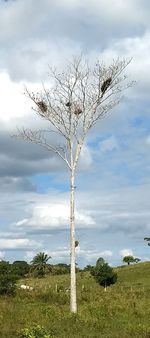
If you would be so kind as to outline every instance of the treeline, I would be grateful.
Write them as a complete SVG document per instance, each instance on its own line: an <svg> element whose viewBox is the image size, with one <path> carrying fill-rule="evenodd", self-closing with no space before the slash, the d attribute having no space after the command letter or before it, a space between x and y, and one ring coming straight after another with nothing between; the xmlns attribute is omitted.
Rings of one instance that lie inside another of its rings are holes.
<svg viewBox="0 0 150 338"><path fill-rule="evenodd" d="M70 265L68 264L63 263L53 264L48 264L44 265L38 264L35 266L34 264L30 264L25 261L19 261L19 260L12 263L11 263L7 261L0 261L0 275L8 274L10 275L11 274L16 276L19 278L23 278L32 276L35 277L42 277L47 274L57 275L68 274L70 273ZM76 271L80 271L80 269L76 267Z"/></svg>
<svg viewBox="0 0 150 338"><path fill-rule="evenodd" d="M19 261L19 260L12 263L11 263L7 261L0 261L0 295L13 295L15 292L16 288L16 284L19 279L26 278L30 277L41 278L48 274L55 275L69 274L70 272L70 265L65 264L61 263L53 265L51 264L41 262L34 264L34 261L30 264L25 261Z"/></svg>
<svg viewBox="0 0 150 338"><path fill-rule="evenodd" d="M12 264L7 261L0 261L0 295L10 295L14 294L16 286L17 280L22 279L28 277L42 278L48 275L61 275L70 273L70 264L61 263L53 265L48 263L48 261L51 257L42 252L36 255L33 259L30 264L25 261L14 261ZM105 262L103 258L99 258L97 261L95 266L88 266L81 270L76 265L76 272L83 271L83 272L89 270L91 274L99 284L105 288L111 284L115 283L117 279L117 275L109 265Z"/></svg>
<svg viewBox="0 0 150 338"><path fill-rule="evenodd" d="M34 256L30 264L23 260L17 260L12 263L5 261L0 261L0 294L14 294L16 285L18 279L29 277L42 278L48 275L62 275L70 273L70 265L65 263L51 264L48 261L52 258L42 251ZM91 275L95 278L96 282L97 282L106 289L110 285L116 283L117 279L117 275L104 259L101 256L96 262L95 266L88 265L83 269L79 269L76 264L76 272L80 272L80 271L84 272L89 271ZM128 255L123 258L123 262L126 262L128 265L135 262L137 263L141 260Z"/></svg>

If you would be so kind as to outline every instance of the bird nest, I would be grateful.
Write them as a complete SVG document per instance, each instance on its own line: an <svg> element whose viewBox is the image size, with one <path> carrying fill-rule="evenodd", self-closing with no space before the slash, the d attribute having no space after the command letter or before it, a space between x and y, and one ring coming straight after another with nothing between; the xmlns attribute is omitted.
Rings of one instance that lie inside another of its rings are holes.
<svg viewBox="0 0 150 338"><path fill-rule="evenodd" d="M37 104L39 108L42 112L46 112L47 110L47 104L42 100L43 101L38 101Z"/></svg>

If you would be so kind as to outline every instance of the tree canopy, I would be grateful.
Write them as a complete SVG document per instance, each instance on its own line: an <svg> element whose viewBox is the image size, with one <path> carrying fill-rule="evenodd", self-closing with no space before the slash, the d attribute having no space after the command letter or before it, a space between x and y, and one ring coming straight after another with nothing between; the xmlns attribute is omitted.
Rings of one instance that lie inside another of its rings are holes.
<svg viewBox="0 0 150 338"><path fill-rule="evenodd" d="M44 277L46 273L50 271L51 269L51 267L47 264L49 259L52 258L49 255L43 252L39 252L41 253L36 254L33 258L31 262L31 267L30 271L34 273L32 274L36 277Z"/></svg>
<svg viewBox="0 0 150 338"><path fill-rule="evenodd" d="M137 263L141 261L141 259L136 257L133 257L132 255L128 255L123 257L123 262L128 264L129 266L130 264L131 263Z"/></svg>
<svg viewBox="0 0 150 338"><path fill-rule="evenodd" d="M104 258L101 257L97 259L99 260L96 261L96 268L97 268L102 265L106 263L105 262Z"/></svg>
<svg viewBox="0 0 150 338"><path fill-rule="evenodd" d="M150 246L150 237L145 237L144 240L148 241L148 246Z"/></svg>
<svg viewBox="0 0 150 338"><path fill-rule="evenodd" d="M102 286L105 288L105 292L106 290L106 288L112 284L116 283L117 279L117 273L114 272L113 268L108 265L104 260L98 260L95 267L91 270L91 273L94 277L96 281L97 282Z"/></svg>

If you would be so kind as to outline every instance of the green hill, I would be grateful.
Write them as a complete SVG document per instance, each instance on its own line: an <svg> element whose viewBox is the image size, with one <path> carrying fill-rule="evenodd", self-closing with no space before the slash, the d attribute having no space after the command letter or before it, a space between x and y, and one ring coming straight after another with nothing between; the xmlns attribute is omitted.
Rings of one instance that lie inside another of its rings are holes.
<svg viewBox="0 0 150 338"><path fill-rule="evenodd" d="M139 285L140 285L146 288L150 286L150 262L143 262L145 263L140 263L132 265L126 266L122 266L115 269L117 271L118 275L118 281L120 285L130 286L131 284L135 287Z"/></svg>
<svg viewBox="0 0 150 338"><path fill-rule="evenodd" d="M118 272L118 282L114 285L108 288L107 292L104 292L103 288L98 285L88 272L81 272L77 274L78 302L78 315L73 315L69 313L69 292L65 290L69 285L69 275L55 276L48 276L42 279L24 279L18 283L26 284L34 287L34 291L22 290L18 289L15 297L0 297L0 338L7 338L18 337L17 331L25 327L31 327L37 324L42 325L51 332L53 337L64 338L131 338L150 338L150 262L136 264L135 265L118 267L114 269Z"/></svg>

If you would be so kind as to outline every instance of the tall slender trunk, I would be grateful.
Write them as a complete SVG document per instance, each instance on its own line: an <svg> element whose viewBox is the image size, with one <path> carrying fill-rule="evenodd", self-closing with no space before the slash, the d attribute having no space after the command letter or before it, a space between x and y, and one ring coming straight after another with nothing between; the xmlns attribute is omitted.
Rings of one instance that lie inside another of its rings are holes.
<svg viewBox="0 0 150 338"><path fill-rule="evenodd" d="M70 172L71 173L70 178L70 262L71 268L70 279L71 277L70 284L70 311L74 313L78 312L77 311L76 289L76 281L75 262L75 219L75 200L74 195L75 185L74 187L75 179L75 170L72 168Z"/></svg>

